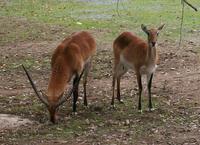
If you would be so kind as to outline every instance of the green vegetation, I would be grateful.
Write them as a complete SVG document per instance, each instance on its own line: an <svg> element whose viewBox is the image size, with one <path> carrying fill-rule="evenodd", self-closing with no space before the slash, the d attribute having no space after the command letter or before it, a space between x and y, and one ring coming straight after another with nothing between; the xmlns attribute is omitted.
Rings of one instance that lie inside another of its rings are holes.
<svg viewBox="0 0 200 145"><path fill-rule="evenodd" d="M99 142L108 144L112 142L118 143L121 141L118 139L112 139L116 133L123 134L126 136L125 142L130 144L143 138L147 137L151 134L156 134L155 131L162 131L161 128L164 128L170 124L168 123L186 124L190 124L197 117L182 116L182 114L177 111L171 112L165 108L168 106L159 100L154 99L154 103L157 104L157 109L152 112L144 111L144 113L138 113L136 107L130 107L132 106L136 106L136 100L133 101L132 98L126 98L125 104L120 104L116 102L116 110L111 109L108 103L102 102L98 102L98 104L91 104L89 108L85 108L82 103L79 103L78 108L79 114L76 116L70 115L71 109L71 104L68 103L63 107L59 110L59 114L60 118L58 124L52 125L48 120L48 114L44 105L39 102L35 98L33 102L30 102L30 99L24 96L17 96L13 101L11 106L7 108L10 108L1 113L11 113L32 118L32 120L38 121L43 124L31 126L21 129L16 132L9 132L9 134L5 135L3 139L8 139L10 142L10 136L12 136L12 140L23 142L27 142L30 140L44 140L48 141L55 140L53 141L73 142L75 137L76 138L81 140L83 136L87 141L89 143ZM110 140L101 140L108 136L110 136ZM147 99L144 99L142 104L147 104ZM17 102L22 102L19 104L15 103ZM145 107L146 109L146 105L142 105Z"/></svg>
<svg viewBox="0 0 200 145"><path fill-rule="evenodd" d="M20 66L22 63L31 70L35 80L41 80L45 78L46 83L49 76L47 75L50 71L50 57L54 48L62 39L73 31L85 29L92 32L97 40L97 54L94 58L94 64L91 73L92 79L97 85L101 79L110 79L105 82L111 84L112 64L112 41L121 31L131 31L140 35L145 38L145 34L141 31L140 26L143 23L150 26L158 26L164 22L166 25L165 29L161 34L160 40L170 40L171 43L179 40L179 35L181 11L181 7L180 0L120 0L119 7L119 17L117 13L117 0L1 0L0 5L0 46L8 52L0 55L0 76L7 77L9 81L13 81L10 86L14 88L24 89L24 84L19 85L17 81L25 77ZM195 101L189 104L185 101L177 103L171 105L167 98L162 94L158 97L153 97L153 102L156 110L152 112L146 111L148 102L146 95L143 98L143 102L144 113L137 113L137 94L131 95L132 85L122 91L125 104L119 104L116 99L116 110L110 109L110 98L106 97L112 95L109 87L99 93L97 88L104 86L104 84L94 89L91 83L89 92L93 92L97 96L92 96L94 100L88 98L90 104L88 109L84 107L81 99L77 106L78 116L71 115L73 105L69 102L62 106L59 111L59 115L58 124L52 125L48 120L48 112L44 105L39 102L37 98L27 90L27 94L19 96L3 96L4 94L0 94L0 104L1 113L8 113L23 116L34 121L34 125L20 128L15 131L5 131L2 138L0 138L0 142L11 144L15 141L20 144L30 144L30 141L36 144L43 143L42 141L49 143L53 140L61 144L64 143L72 144L80 141L88 143L103 144L132 144L143 143L143 139L148 142L151 137L152 144L156 144L161 134L166 144L171 142L170 134L165 130L169 130L175 126L183 125L188 126L192 123L199 121L197 113L193 107L196 107ZM185 10L183 34L185 39L190 39L191 37L196 40L196 36L200 34L199 27L200 14L195 12L186 6ZM27 51L32 44L44 42L44 46L39 46L44 49L40 51L36 48L31 52ZM166 61L181 59L171 52L166 52L162 55L170 58ZM30 45L26 45L21 48L17 46L15 49L10 49L10 42L12 47L19 43L31 43ZM199 0L191 0L191 3L199 6ZM162 75L171 69L170 65L166 71L161 67ZM198 45L191 51L198 50ZM52 48L46 48L47 45ZM176 47L174 43L172 47ZM22 79L21 81L26 82ZM132 91L137 92L137 90Z"/></svg>
<svg viewBox="0 0 200 145"><path fill-rule="evenodd" d="M117 6L116 1L112 0L108 1L104 0L100 2L98 1L89 2L82 0L70 0L66 1L48 0L15 0L11 1L4 1L0 3L1 10L0 13L1 16L11 17L18 17L25 18L30 21L34 21L39 22L43 25L43 24L60 25L66 28L74 31L82 29L87 29L96 31L100 30L106 32L101 38L107 41L113 40L113 39L119 32L127 30L135 31L137 33L141 33L140 27L141 23L154 26L158 26L162 23L166 23L166 28L163 35L168 38L173 39L178 36L179 28L180 24L181 10L181 6L180 1L174 0L167 0L163 1L157 0L147 0L149 1L141 0L133 0L120 1L119 6L119 12L120 16L117 15ZM200 14L195 12L190 8L186 6L184 20L184 33L192 32L199 28L199 24ZM31 33L33 38L35 37L39 37L42 35L36 25L36 29ZM23 33L22 31L19 37L28 37L28 34L26 30L28 25ZM198 0L192 0L191 3L198 5ZM15 36L16 30L10 34Z"/></svg>

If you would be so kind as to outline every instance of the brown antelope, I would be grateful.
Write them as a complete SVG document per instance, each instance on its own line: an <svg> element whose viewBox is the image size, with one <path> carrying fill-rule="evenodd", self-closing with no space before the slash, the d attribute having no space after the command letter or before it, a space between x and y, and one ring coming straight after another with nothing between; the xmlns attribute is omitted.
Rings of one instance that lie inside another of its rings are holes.
<svg viewBox="0 0 200 145"><path fill-rule="evenodd" d="M120 94L120 80L121 76L125 74L128 70L129 69L134 69L136 74L138 86L139 86L139 100L138 107L139 111L142 111L141 100L142 86L142 82L141 78L144 73L147 77L148 88L149 106L148 105L150 111L152 108L151 93L151 89L153 74L157 66L158 58L156 50L156 44L159 32L164 26L164 25L161 26L157 29L147 29L147 27L142 24L141 27L144 32L148 35L148 41L146 42L142 39L135 35L129 32L124 32L116 38L113 44L114 58L114 70L112 87L113 93L111 104L112 105L114 106L115 86L115 82L117 79L117 98L119 102L122 102Z"/></svg>
<svg viewBox="0 0 200 145"><path fill-rule="evenodd" d="M23 65L23 67L34 90L37 96L41 101L41 102L45 104L49 111L50 117L51 122L55 123L56 119L56 114L58 107L66 101L69 96L73 93L73 111L75 114L76 110L76 104L78 97L78 90L79 82L83 73L84 77L83 83L84 89L84 105L87 106L86 89L87 77L90 66L91 58L94 54L96 50L96 43L93 37L89 33L85 31L80 31L82 32L75 33L63 40L60 45L56 48L53 54L51 61L51 67L52 69L51 74L48 85L47 92L46 94L42 93L42 94L39 93L28 72L25 68ZM69 94L65 95L64 94L64 93L67 88L69 82L72 78L73 77L74 77L73 82L73 87Z"/></svg>

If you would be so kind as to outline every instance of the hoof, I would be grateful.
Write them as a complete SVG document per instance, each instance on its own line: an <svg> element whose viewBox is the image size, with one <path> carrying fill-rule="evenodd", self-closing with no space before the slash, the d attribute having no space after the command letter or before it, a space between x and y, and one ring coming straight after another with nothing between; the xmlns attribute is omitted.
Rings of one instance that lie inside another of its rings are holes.
<svg viewBox="0 0 200 145"><path fill-rule="evenodd" d="M84 108L87 109L90 107L88 105L84 105Z"/></svg>
<svg viewBox="0 0 200 145"><path fill-rule="evenodd" d="M138 113L142 114L143 112L143 110L141 109L137 111L139 112Z"/></svg>
<svg viewBox="0 0 200 145"><path fill-rule="evenodd" d="M149 112L151 112L155 110L155 108L149 108Z"/></svg>
<svg viewBox="0 0 200 145"><path fill-rule="evenodd" d="M116 106L115 105L111 105L110 108L111 109L116 110Z"/></svg>
<svg viewBox="0 0 200 145"><path fill-rule="evenodd" d="M88 106L88 103L86 102L84 102L84 106Z"/></svg>
<svg viewBox="0 0 200 145"><path fill-rule="evenodd" d="M120 105L121 104L124 104L124 101L123 100L119 100Z"/></svg>
<svg viewBox="0 0 200 145"><path fill-rule="evenodd" d="M77 116L79 114L76 112L72 112L72 116Z"/></svg>

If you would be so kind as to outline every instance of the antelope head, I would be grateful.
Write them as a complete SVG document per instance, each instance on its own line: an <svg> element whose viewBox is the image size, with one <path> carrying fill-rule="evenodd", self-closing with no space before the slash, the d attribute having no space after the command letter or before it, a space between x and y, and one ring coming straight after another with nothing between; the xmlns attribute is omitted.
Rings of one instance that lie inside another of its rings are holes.
<svg viewBox="0 0 200 145"><path fill-rule="evenodd" d="M147 29L147 27L143 24L142 23L141 27L144 32L148 35L148 43L150 47L155 47L157 40L160 30L162 30L162 28L163 28L165 24L162 25L156 29L155 28L151 29Z"/></svg>
<svg viewBox="0 0 200 145"><path fill-rule="evenodd" d="M73 85L73 88L65 95L64 96L64 91L61 95L57 96L53 96L54 97L53 98L58 99L53 101L48 99L51 97L53 97L51 96L49 96L42 92L43 91L38 91L38 90L33 81L29 73L26 68L22 65L23 68L33 89L36 95L39 99L47 108L49 112L50 117L50 121L53 123L57 122L56 121L56 114L58 107L64 103L71 95L73 91L74 87ZM80 77L80 79L82 75L81 73Z"/></svg>

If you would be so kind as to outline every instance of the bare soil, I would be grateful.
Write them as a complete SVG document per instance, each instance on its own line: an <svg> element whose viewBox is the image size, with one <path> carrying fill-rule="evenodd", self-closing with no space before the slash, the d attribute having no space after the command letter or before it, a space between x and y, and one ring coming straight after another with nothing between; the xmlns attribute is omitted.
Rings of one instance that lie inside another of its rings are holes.
<svg viewBox="0 0 200 145"><path fill-rule="evenodd" d="M11 115L5 114L0 114L0 124L1 124L0 128L1 130L12 129L16 129L17 127L24 126L32 124L32 123L31 121L27 119L21 118L18 116Z"/></svg>
<svg viewBox="0 0 200 145"><path fill-rule="evenodd" d="M0 93L0 113L14 114L26 118L36 123L28 126L23 126L17 131L15 131L16 125L12 126L13 122L8 124L11 118L7 121L2 121L3 117L0 116L1 131L0 132L0 143L4 144L91 144L130 144L131 138L133 136L137 137L132 144L174 144L195 145L200 144L200 88L200 65L199 56L200 42L194 38L189 41L185 41L179 50L177 43L172 41L166 40L161 41L158 45L160 56L160 63L153 80L153 100L156 100L155 106L156 110L153 112L144 111L144 115L135 115L130 113L131 117L125 112L137 112L137 85L135 77L132 71L124 75L121 86L123 99L126 100L124 106L116 103L116 105L123 109L111 110L106 113L111 99L112 59L112 44L108 43L98 43L98 49L93 61L93 66L89 77L88 86L88 99L91 106L89 112L97 111L106 118L106 125L112 125L113 129L106 131L96 131L94 127L84 133L80 135L75 135L68 140L54 139L37 137L27 140L20 141L19 137L12 138L13 133L21 134L30 129L36 130L49 127L47 114L45 110L41 111L43 105L38 105L31 109L30 106L39 103L32 90L20 65L22 63L29 65L30 61L32 66L29 69L38 86L45 91L47 85L50 71L50 58L53 51L60 40L52 41L42 41L32 42L28 41L2 45L0 48ZM142 126L146 123L154 124L155 122L159 123L152 128L142 129L138 138L135 131L136 126ZM108 113L117 111L116 112L122 113L121 119L111 121L107 118L113 119ZM71 110L70 106L67 113L61 113L61 118L70 116ZM80 113L77 118L81 117L88 109L80 109ZM117 124L121 122L130 127L124 129L119 126L124 124ZM60 124L66 123L68 119L60 120ZM143 103L143 109L147 110L147 105ZM79 92L82 97L82 85ZM146 91L143 96L146 98ZM162 120L161 126L159 120ZM25 62L30 59L29 63ZM38 134L42 135L42 131ZM96 136L94 132L98 132ZM19 107L18 110L14 108ZM21 111L19 108L22 106ZM82 101L80 96L80 101ZM101 112L103 110L105 113ZM161 119L165 116L163 120Z"/></svg>

